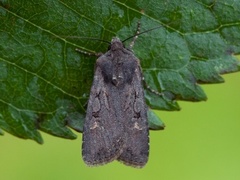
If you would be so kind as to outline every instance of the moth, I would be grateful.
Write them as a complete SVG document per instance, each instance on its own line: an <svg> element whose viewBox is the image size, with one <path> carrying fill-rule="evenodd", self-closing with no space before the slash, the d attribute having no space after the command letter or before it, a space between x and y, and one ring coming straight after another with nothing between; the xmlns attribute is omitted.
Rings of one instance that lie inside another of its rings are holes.
<svg viewBox="0 0 240 180"><path fill-rule="evenodd" d="M82 151L83 161L90 166L96 166L105 164L110 162L116 160L133 167L141 168L147 163L149 154L149 133L147 115L147 106L145 102L143 86L142 81L143 77L139 60L134 54L131 48L126 48L123 43L119 38L115 37L112 39L107 52L100 55L96 62L93 83L91 89L83 128ZM138 30L129 47L132 47L139 34L140 34ZM81 50L76 50L81 52Z"/></svg>

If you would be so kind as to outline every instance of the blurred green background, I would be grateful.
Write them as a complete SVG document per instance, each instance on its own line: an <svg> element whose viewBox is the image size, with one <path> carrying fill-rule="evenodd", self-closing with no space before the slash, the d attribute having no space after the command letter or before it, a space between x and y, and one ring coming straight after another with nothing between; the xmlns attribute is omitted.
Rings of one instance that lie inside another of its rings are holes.
<svg viewBox="0 0 240 180"><path fill-rule="evenodd" d="M68 179L75 180L83 179L88 180L96 179L101 180L119 180L123 179L140 180L151 179L174 180L236 180L240 179L240 82L239 73L224 75L225 80L225 84L202 85L208 97L208 101L196 103L186 102L179 102L182 110L178 112L159 112L160 117L164 120L167 128L163 131L151 131L150 136L150 156L148 164L142 169L135 169L116 162L111 163L107 165L95 168L86 167L82 160L81 153L81 134L78 135L78 139L73 141L58 138L42 133L45 143L40 145L33 141L20 139L6 133L3 137L0 137L0 180L51 180L55 179L62 180Z"/></svg>

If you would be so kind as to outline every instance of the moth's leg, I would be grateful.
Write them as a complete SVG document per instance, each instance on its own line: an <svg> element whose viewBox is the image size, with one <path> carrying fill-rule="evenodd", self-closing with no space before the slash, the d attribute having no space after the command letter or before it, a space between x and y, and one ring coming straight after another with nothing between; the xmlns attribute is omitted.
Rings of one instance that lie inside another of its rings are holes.
<svg viewBox="0 0 240 180"><path fill-rule="evenodd" d="M75 50L80 53L90 56L94 56L98 57L102 55L104 53L99 52L99 53L94 52L90 52L84 51L80 49L76 48Z"/></svg>
<svg viewBox="0 0 240 180"><path fill-rule="evenodd" d="M140 22L138 22L137 27L137 29L134 37L133 38L133 39L130 44L129 47L131 49L132 49L136 40L137 39L140 32L140 24L141 26Z"/></svg>

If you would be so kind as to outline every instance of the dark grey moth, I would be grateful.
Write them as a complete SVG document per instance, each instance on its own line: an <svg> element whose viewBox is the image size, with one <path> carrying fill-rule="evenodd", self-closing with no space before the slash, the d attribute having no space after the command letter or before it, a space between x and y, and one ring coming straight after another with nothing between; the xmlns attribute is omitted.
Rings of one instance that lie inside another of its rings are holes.
<svg viewBox="0 0 240 180"><path fill-rule="evenodd" d="M130 49L124 47L123 43L118 38L114 37L111 42L109 49L106 53L101 55L97 60L95 67L94 79L91 89L83 131L82 155L85 163L90 166L96 166L105 164L115 160L122 162L127 165L140 168L144 166L148 161L149 149L149 134L147 116L147 107L144 98L144 94L142 82L142 74L140 64L138 59Z"/></svg>

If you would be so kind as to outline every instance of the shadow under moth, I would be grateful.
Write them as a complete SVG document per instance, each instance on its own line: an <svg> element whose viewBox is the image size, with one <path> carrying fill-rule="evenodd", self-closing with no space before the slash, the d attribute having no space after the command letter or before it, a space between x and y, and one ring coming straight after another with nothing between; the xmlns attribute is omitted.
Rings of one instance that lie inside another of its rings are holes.
<svg viewBox="0 0 240 180"><path fill-rule="evenodd" d="M123 42L118 38L114 36L109 46L109 50L105 53L100 55L96 62L94 77L87 108L86 116L83 127L82 154L84 162L90 166L96 166L105 164L115 160L122 162L126 165L140 168L147 164L149 152L149 133L147 115L147 106L145 102L142 81L143 78L139 60L130 49L124 47ZM131 43L130 47L131 49L139 33L139 25L138 30ZM83 52L83 51L76 49L78 51Z"/></svg>

